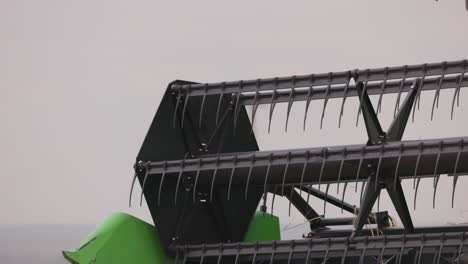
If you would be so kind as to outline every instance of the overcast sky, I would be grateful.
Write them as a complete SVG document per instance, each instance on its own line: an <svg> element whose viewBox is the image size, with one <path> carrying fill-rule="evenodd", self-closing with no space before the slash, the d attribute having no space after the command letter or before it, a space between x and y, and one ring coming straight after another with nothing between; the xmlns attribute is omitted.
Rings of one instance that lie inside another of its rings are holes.
<svg viewBox="0 0 468 264"><path fill-rule="evenodd" d="M370 0L338 1L234 1L188 1L184 3L173 1L38 1L0 0L0 217L0 224L97 224L111 212L126 211L150 221L147 206L128 209L128 197L134 159L160 101L167 83L177 78L202 82L232 80L326 72L340 70L468 59L468 14L462 0L403 0L381 1ZM255 122L261 148L270 149L365 142L364 127L354 128L356 104L352 100L347 106L342 129L337 128L338 102L332 101L327 111L323 130L319 130L319 116L310 117L306 133L301 131L303 105L294 106L288 134L280 134L284 127L284 106L278 106L270 136L266 132L267 122ZM467 91L462 91L462 107L457 109L453 122L449 118L452 90L441 94L441 105L432 124L429 119L432 94L425 94L421 111L417 113L417 121L409 126L405 138L430 138L468 135L467 114ZM423 183L421 196L415 216L420 223L468 222L467 194L462 191L468 184L467 179L460 182L455 210L450 208L450 180L443 177L438 195L438 211L432 209L432 182ZM384 99L383 125L387 128L392 116L394 97L389 96ZM409 186L405 186L411 208L414 194ZM313 102L310 112L319 111L322 102ZM299 222L300 218L296 216L285 221ZM266 115L266 109L260 109L259 115Z"/></svg>

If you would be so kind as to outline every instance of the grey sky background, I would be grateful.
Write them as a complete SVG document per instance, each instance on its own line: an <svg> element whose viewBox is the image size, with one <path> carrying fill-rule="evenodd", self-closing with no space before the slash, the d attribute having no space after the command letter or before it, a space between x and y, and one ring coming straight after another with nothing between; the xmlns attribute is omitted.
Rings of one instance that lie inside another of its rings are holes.
<svg viewBox="0 0 468 264"><path fill-rule="evenodd" d="M468 14L462 1L401 0L385 1L364 0L346 1L235 1L230 2L212 1L181 2L169 1L42 1L0 0L0 209L0 224L28 225L87 224L99 223L111 212L126 211L150 222L147 206L128 208L128 197L134 159L160 101L167 83L177 78L203 82L257 78L340 70L468 59ZM352 99L347 105L342 129L337 129L338 101L332 100L328 108L323 130L319 130L320 102L314 102L310 108L307 132L302 132L303 103L294 104L288 133L283 135L285 106L279 105L274 116L272 133L267 135L267 109L260 108L255 127L261 147L265 149L330 145L365 142L365 133L362 122L358 128L354 127L357 105ZM431 123L429 119L433 93L423 94L422 110L416 113L417 121L408 127L405 139L468 136L466 90L461 93L462 107L456 110L454 121L450 121L450 103L452 91L442 93L440 107ZM451 180L444 176L438 193L437 210L433 210L431 181L423 182L418 200L418 210L413 214L417 222L423 224L468 222L467 194L461 188L468 186L468 180L460 180L455 209L450 208ZM384 128L390 124L395 96L384 97L383 120ZM291 219L287 217L287 203L281 200L278 211L287 222L300 223L301 219L294 211ZM414 194L409 183L405 188L411 208ZM340 211L328 206L329 215L339 215ZM352 190L346 197L355 202L356 198ZM314 201L320 213L323 203ZM389 203L383 196L382 208Z"/></svg>

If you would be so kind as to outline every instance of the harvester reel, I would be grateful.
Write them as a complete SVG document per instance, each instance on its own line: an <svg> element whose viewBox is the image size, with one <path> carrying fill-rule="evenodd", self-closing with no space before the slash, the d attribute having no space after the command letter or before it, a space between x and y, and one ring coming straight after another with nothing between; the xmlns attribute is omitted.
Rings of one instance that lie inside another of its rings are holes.
<svg viewBox="0 0 468 264"><path fill-rule="evenodd" d="M434 207L440 174L448 174L453 180L452 206L458 177L468 173L468 137L402 141L407 122L414 119L424 91L434 91L430 120L438 108L440 92L449 89L453 91L451 108L448 116L453 119L455 106L459 106L461 88L468 87L468 60L459 61L325 73L217 83L198 83L183 81L175 81L169 84L137 158L132 186L138 177L143 191L140 202L144 196L166 252L178 262L186 263L255 262L282 263L467 263L463 258L468 249L468 226L419 227L414 225L402 186L403 181L412 182L415 192L414 201L422 178L433 179L433 203ZM305 101L305 109L302 127L305 131L309 107L312 100L323 100L319 127L322 128L329 100L335 98L342 99L337 127L341 127L346 102L348 97L359 97L356 124L363 117L368 137L367 144L272 151L259 151L253 126L259 104L269 105L268 132L277 103L287 103L285 126L287 132L292 107L295 102ZM259 205L266 217L274 212L275 196L283 196L289 200L289 213L293 205L310 223L310 234L303 239L248 242L244 240L249 224ZM394 110L394 119L387 131L383 130L377 116L381 111L384 97L388 94L397 94ZM379 198L383 188L387 191L404 228L391 227L388 213L379 211ZM359 207L348 203L345 198L346 188L351 183L361 183L361 199ZM357 217L326 218L325 207L328 202ZM309 203L310 196L324 200L324 214L320 215ZM328 194L331 183L344 188L341 199ZM375 235L372 228L364 228L368 223L377 225L379 231ZM373 107L370 98L373 94L378 96L377 107ZM335 225L349 225L351 229L333 229ZM252 106L249 120L245 106ZM371 211L377 202L377 212Z"/></svg>

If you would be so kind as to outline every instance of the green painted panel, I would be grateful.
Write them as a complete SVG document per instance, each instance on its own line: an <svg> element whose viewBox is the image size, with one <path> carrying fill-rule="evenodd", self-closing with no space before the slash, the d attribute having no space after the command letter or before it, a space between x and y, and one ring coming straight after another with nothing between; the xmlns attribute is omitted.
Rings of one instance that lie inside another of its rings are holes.
<svg viewBox="0 0 468 264"><path fill-rule="evenodd" d="M246 235L244 241L248 242L259 241L265 241L280 240L280 229L279 218L276 216L261 212L256 212L250 224Z"/></svg>
<svg viewBox="0 0 468 264"><path fill-rule="evenodd" d="M97 263L108 264L106 263L121 264L134 263L145 264L164 263L164 253L160 243L158 232L153 226L134 217L123 213L116 213L111 215L101 224L80 244L79 248L73 251L63 251L64 257L72 263L82 264Z"/></svg>
<svg viewBox="0 0 468 264"><path fill-rule="evenodd" d="M90 234L87 238L82 241L77 249L73 251L63 251L64 257L70 262L74 264L88 264L92 263L103 264L126 264L130 263L147 264L173 264L173 259L166 259L159 237L158 233L154 226L125 213L116 213L111 215ZM261 212L256 212L250 224L244 241L261 241L280 240L280 231L279 218L269 214Z"/></svg>

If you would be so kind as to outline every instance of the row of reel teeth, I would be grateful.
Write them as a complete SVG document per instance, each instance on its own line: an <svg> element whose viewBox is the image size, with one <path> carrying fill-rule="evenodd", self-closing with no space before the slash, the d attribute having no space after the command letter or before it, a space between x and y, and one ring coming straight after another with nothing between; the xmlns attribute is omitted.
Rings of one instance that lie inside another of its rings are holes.
<svg viewBox="0 0 468 264"><path fill-rule="evenodd" d="M182 106L182 117L179 123L183 126L188 104L192 97L202 97L199 115L198 126L202 126L206 97L215 95L219 97L216 115L216 123L220 122L223 110L221 104L224 97L231 97L231 106L229 111L233 111L234 130L236 126L240 107L244 105L252 105L252 127L255 120L257 109L260 104L270 104L269 116L268 133L271 129L271 122L276 104L282 102L288 102L285 124L285 132L288 127L289 116L294 102L299 101L306 101L303 122L303 130L305 130L308 112L311 100L323 100L322 112L320 118L320 128L322 129L328 101L333 98L342 98L341 106L339 114L338 127L341 127L341 123L345 110L345 104L348 97L357 96L356 84L362 81L364 91L371 95L379 95L378 102L376 109L377 114L381 113L384 94L398 93L394 108L394 118L399 111L402 93L410 91L416 87L419 91L414 105L412 121L414 122L416 106L419 110L421 91L435 90L432 104L431 117L432 122L434 115L434 110L438 108L441 89L454 88L450 115L453 120L455 104L458 108L460 101L460 91L462 87L468 86L468 76L465 75L468 68L468 61L464 60L455 62L445 62L434 64L428 64L377 69L355 70L343 72L313 75L251 80L226 83L173 85L172 90L176 98L176 106L173 119L173 127L177 122L177 113ZM356 120L357 127L362 105L358 106Z"/></svg>

